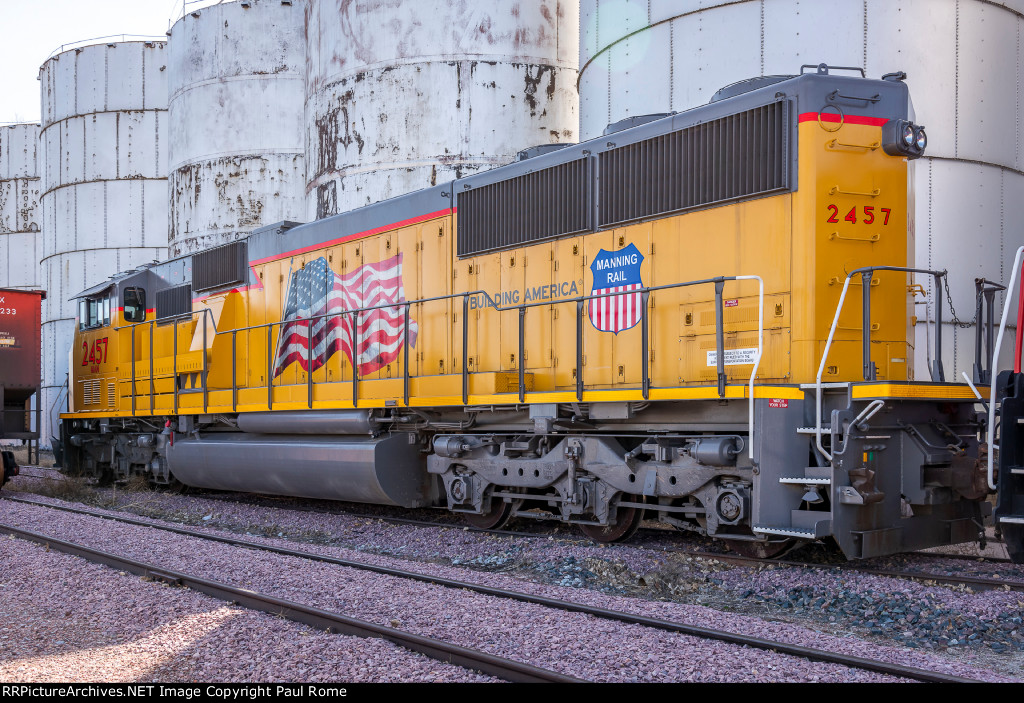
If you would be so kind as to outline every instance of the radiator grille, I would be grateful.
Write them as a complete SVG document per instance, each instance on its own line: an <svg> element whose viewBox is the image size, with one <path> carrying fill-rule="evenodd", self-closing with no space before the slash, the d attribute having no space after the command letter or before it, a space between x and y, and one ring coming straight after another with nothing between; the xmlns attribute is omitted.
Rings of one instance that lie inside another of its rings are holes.
<svg viewBox="0 0 1024 703"><path fill-rule="evenodd" d="M201 291L224 287L245 282L248 263L247 246L244 240L197 253L192 256L192 285L194 290Z"/></svg>
<svg viewBox="0 0 1024 703"><path fill-rule="evenodd" d="M99 404L101 399L100 385L102 381L98 379L82 381L83 387L83 405L90 405Z"/></svg>
<svg viewBox="0 0 1024 703"><path fill-rule="evenodd" d="M789 189L789 103L784 101L770 104L601 153L599 167L600 227L607 227L622 223Z"/></svg>
<svg viewBox="0 0 1024 703"><path fill-rule="evenodd" d="M117 403L116 388L116 380L109 380L107 384L107 404L111 407L115 407Z"/></svg>
<svg viewBox="0 0 1024 703"><path fill-rule="evenodd" d="M459 193L458 198L458 255L463 256L535 242L543 239L572 235L592 229L590 196L591 168L588 158L570 162Z"/></svg>
<svg viewBox="0 0 1024 703"><path fill-rule="evenodd" d="M163 319L190 312L192 307L192 287L189 283L177 286L158 291L157 290L155 308L157 320Z"/></svg>

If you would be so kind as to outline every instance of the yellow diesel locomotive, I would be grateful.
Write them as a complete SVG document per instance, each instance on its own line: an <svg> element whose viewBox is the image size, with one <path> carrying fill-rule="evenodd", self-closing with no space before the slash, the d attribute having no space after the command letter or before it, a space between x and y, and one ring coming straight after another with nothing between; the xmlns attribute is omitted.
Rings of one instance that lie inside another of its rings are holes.
<svg viewBox="0 0 1024 703"><path fill-rule="evenodd" d="M910 162L927 147L900 73L873 80L822 66L791 76L763 77L724 88L711 103L686 112L626 120L586 143L528 149L512 164L308 224L285 222L256 231L248 239L130 271L81 293L71 366L69 411L61 417L66 470L118 481L139 473L158 483L406 506L445 506L478 527L497 527L512 517L566 520L602 542L629 538L643 517L729 541L740 552L769 556L805 541L832 537L851 559L976 539L990 508L981 454L985 424L970 386L945 381L937 342L933 369L914 369L914 292L942 283L943 273L915 269Z"/></svg>

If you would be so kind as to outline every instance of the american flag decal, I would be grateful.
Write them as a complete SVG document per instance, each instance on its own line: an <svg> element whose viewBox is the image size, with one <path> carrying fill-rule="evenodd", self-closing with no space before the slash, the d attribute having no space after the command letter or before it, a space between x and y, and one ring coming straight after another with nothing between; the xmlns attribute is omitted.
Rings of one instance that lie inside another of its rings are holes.
<svg viewBox="0 0 1024 703"><path fill-rule="evenodd" d="M588 315L595 328L601 331L617 333L632 328L641 321L642 311L642 293L629 291L640 291L643 287L640 273L643 256L634 245L630 245L620 250L611 252L601 249L590 266L593 274L593 284L592 295L622 293L622 295L607 295L603 297L588 300Z"/></svg>
<svg viewBox="0 0 1024 703"><path fill-rule="evenodd" d="M358 375L370 374L397 359L404 343L405 331L404 306L386 307L346 315L340 314L346 311L405 301L402 279L402 253L376 264L365 264L343 276L333 272L324 256L291 274L288 297L282 318L284 322L278 341L274 372L275 379L293 362L298 362L303 370L310 371L307 350L312 343L312 371L319 369L340 349L345 353L350 363L355 367L354 356L358 359ZM414 347L418 329L416 322L409 319L409 344ZM315 320L311 326L305 319L325 314L338 314L332 317ZM353 354L353 341L358 346ZM354 340L353 321L356 333Z"/></svg>

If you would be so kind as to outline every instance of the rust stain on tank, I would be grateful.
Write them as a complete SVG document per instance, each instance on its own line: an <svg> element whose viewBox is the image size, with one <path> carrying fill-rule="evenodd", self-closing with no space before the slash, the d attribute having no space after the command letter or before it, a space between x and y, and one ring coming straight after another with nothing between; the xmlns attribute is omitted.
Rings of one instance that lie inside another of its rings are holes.
<svg viewBox="0 0 1024 703"><path fill-rule="evenodd" d="M316 171L315 175L320 176L333 170L337 161L337 148L338 118L341 108L334 108L316 119L316 126L318 142Z"/></svg>
<svg viewBox="0 0 1024 703"><path fill-rule="evenodd" d="M552 66L547 66L537 65L533 66L528 65L516 67L522 67L525 81L524 93L525 99L530 108L530 112L531 116L536 116L538 103L536 95L546 72L548 75L548 82L544 89L548 100L553 99L555 92L555 72Z"/></svg>
<svg viewBox="0 0 1024 703"><path fill-rule="evenodd" d="M263 204L259 199L254 197L252 191L249 191L248 198L244 200L241 194L235 197L238 209L238 216L237 221L240 227L254 227L260 225L262 222L261 214L263 209Z"/></svg>

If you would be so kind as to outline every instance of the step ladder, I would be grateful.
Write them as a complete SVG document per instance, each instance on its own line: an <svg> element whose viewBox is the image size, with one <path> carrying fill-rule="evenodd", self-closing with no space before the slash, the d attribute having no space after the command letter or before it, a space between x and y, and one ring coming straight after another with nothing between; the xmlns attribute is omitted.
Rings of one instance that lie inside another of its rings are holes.
<svg viewBox="0 0 1024 703"><path fill-rule="evenodd" d="M1001 419L1000 436L997 441L999 461L998 465L997 500L994 516L996 523L1002 534L1010 558L1016 563L1024 562L1024 373L1001 373L996 382L1004 394L999 404Z"/></svg>
<svg viewBox="0 0 1024 703"><path fill-rule="evenodd" d="M788 537L805 540L819 539L831 535L831 512L797 509L790 511L790 525L756 525L752 528L755 533ZM812 466L803 468L802 475L783 476L778 479L779 484L803 492L805 497L810 492L816 493L822 487L831 486L831 467Z"/></svg>

